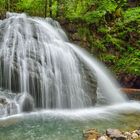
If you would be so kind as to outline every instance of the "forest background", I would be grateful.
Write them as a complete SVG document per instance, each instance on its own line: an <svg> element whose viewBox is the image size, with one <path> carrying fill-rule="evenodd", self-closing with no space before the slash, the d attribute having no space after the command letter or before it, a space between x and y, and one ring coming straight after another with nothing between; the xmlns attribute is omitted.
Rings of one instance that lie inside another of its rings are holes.
<svg viewBox="0 0 140 140"><path fill-rule="evenodd" d="M7 11L12 12L16 12L20 13L24 12L31 16L50 17L60 22L60 23L67 33L71 41L83 47L89 51L93 55L94 55L108 66L116 75L121 84L126 87L140 88L140 26L140 0L0 0L0 18L4 19Z"/></svg>

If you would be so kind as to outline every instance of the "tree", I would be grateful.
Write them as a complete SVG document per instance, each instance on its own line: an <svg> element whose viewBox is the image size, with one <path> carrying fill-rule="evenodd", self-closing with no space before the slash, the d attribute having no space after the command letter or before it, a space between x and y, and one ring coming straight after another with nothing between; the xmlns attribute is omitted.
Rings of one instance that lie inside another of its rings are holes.
<svg viewBox="0 0 140 140"><path fill-rule="evenodd" d="M48 6L47 0L45 0L45 12L44 16L47 17L47 4Z"/></svg>
<svg viewBox="0 0 140 140"><path fill-rule="evenodd" d="M52 0L49 0L49 9L50 17L52 17Z"/></svg>
<svg viewBox="0 0 140 140"><path fill-rule="evenodd" d="M10 11L10 0L5 0L5 9L8 11Z"/></svg>

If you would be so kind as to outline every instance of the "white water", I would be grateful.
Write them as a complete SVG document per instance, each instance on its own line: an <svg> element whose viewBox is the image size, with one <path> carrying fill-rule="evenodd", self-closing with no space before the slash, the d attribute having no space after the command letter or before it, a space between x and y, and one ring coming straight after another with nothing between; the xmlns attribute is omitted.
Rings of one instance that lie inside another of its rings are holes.
<svg viewBox="0 0 140 140"><path fill-rule="evenodd" d="M80 109L72 110L58 110L60 109L54 110L44 110L28 113L22 113L10 116L4 117L5 118L0 118L0 122L7 120L12 120L16 119L18 120L19 118L19 121L27 118L35 118L39 117L44 118L44 120L48 118L57 118L75 120L80 120L84 121L97 119L106 120L111 119L114 117L118 116L119 119L119 115L124 114L140 113L140 102L136 102L132 101L134 102L130 102L119 104L117 104L106 106L91 108Z"/></svg>
<svg viewBox="0 0 140 140"><path fill-rule="evenodd" d="M98 84L100 94L101 94L107 98L109 102L113 104L116 103L122 103L127 101L127 99L124 93L121 92L119 85L115 79L113 77L107 68L105 68L105 66L95 58L93 56L91 57L87 52L72 44L69 44L69 45L83 61L86 61L84 62L88 64L87 65L93 70L91 71L95 71L96 73Z"/></svg>
<svg viewBox="0 0 140 140"><path fill-rule="evenodd" d="M0 24L1 30L3 30L1 42L0 56L1 60L1 67L0 69L1 73L0 86L4 89L8 89L10 93L15 92L19 94L20 92L22 98L30 94L33 98L35 103L35 107L40 108L81 108L93 105L96 100L96 81L93 89L92 87L92 93L88 93L88 89L91 89L87 83L84 78L84 69L81 65L78 59L72 50L66 44L67 38L65 34L58 23L49 18L45 20L44 19L34 18L27 17L25 14L9 14L5 20ZM91 96L87 94L93 95Z"/></svg>
<svg viewBox="0 0 140 140"><path fill-rule="evenodd" d="M109 73L102 64L92 57L86 52L82 50L68 41L67 37L64 32L61 28L58 22L54 21L49 18L45 19L28 17L24 14L13 14L9 14L6 19L0 22L0 31L1 29L0 40L0 88L8 90L11 95L14 91L15 98L10 100L18 104L21 109L26 111L27 107L29 112L33 107L40 108L51 109L49 108L64 109L62 113L70 115L65 109L68 108L74 109L92 107L99 100L102 95L107 101L107 103L114 104L128 102L125 96L119 91L119 87L116 81ZM79 111L87 113L91 110L90 109L87 111L83 109ZM104 107L100 108L101 112L107 109ZM57 114L59 112L52 110ZM72 115L74 115L72 109L71 111ZM95 108L94 112L98 112ZM7 97L6 93L4 97Z"/></svg>

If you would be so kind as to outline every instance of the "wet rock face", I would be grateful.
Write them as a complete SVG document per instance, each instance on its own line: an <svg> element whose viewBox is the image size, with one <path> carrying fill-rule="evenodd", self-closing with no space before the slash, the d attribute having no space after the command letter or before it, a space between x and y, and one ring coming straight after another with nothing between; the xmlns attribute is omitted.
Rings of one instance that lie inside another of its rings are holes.
<svg viewBox="0 0 140 140"><path fill-rule="evenodd" d="M0 99L0 117L4 115L6 111L6 107L8 103L8 102L5 97L1 96Z"/></svg>
<svg viewBox="0 0 140 140"><path fill-rule="evenodd" d="M87 70L83 62L81 62L79 56L74 53L77 53L72 50L65 34L57 22L50 19L33 19L30 17L28 17L24 14L9 13L6 19L1 22L0 27L0 66L0 88L9 90L12 93L19 93L27 92L33 97L35 106L37 108L82 108L94 105L96 101L97 97L96 91L97 87L97 81L95 76L92 71ZM22 111L30 111L33 107L31 102L29 98L25 98L23 102ZM77 35L75 37L77 40ZM72 28L72 25L69 27Z"/></svg>
<svg viewBox="0 0 140 140"><path fill-rule="evenodd" d="M6 115L13 115L18 113L18 105L14 102L9 102L6 107Z"/></svg>
<svg viewBox="0 0 140 140"><path fill-rule="evenodd" d="M17 103L4 97L0 97L0 117L10 115L17 114L18 112L18 105L16 104Z"/></svg>
<svg viewBox="0 0 140 140"><path fill-rule="evenodd" d="M121 84L123 87L132 88L140 89L140 76L137 76L125 74L122 74L118 77L120 77L119 80Z"/></svg>
<svg viewBox="0 0 140 140"><path fill-rule="evenodd" d="M8 102L6 98L4 97L0 97L0 103L1 105L5 105L9 103Z"/></svg>
<svg viewBox="0 0 140 140"><path fill-rule="evenodd" d="M33 111L34 107L34 103L33 99L30 95L26 95L28 96L25 96L22 102L22 111L25 112L29 112Z"/></svg>
<svg viewBox="0 0 140 140"><path fill-rule="evenodd" d="M32 97L32 96L27 93L26 94L24 93L16 95L12 98L0 96L0 117L12 115L16 114L22 111L23 112L30 112L34 110L34 101Z"/></svg>
<svg viewBox="0 0 140 140"><path fill-rule="evenodd" d="M130 8L137 7L139 5L139 1L137 0L128 0L128 5Z"/></svg>
<svg viewBox="0 0 140 140"><path fill-rule="evenodd" d="M97 101L96 98L97 100L97 94L92 94L97 92L97 85L96 72L94 75L92 72L85 63L83 63L79 58L79 68L81 75L82 80L83 78L83 83L82 87L84 87L84 92L86 92L86 93L90 98L92 102L93 105L95 105Z"/></svg>
<svg viewBox="0 0 140 140"><path fill-rule="evenodd" d="M23 93L25 94L21 94L16 97L16 101L17 101L20 107L20 110L23 112L30 112L34 110L34 101L32 97L32 96L27 93Z"/></svg>
<svg viewBox="0 0 140 140"><path fill-rule="evenodd" d="M130 100L138 100L139 102L140 98L140 89L126 88L122 88L122 90L125 94L126 92L126 94Z"/></svg>

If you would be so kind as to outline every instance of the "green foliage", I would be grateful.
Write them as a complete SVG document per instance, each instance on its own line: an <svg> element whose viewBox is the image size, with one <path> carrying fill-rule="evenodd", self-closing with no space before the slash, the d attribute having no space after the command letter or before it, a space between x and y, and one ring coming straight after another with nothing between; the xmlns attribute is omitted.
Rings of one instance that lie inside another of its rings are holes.
<svg viewBox="0 0 140 140"><path fill-rule="evenodd" d="M124 56L121 57L117 62L116 67L115 65L115 70L118 72L136 74L136 75L140 75L140 69L139 71L140 65L140 50L135 49L131 48L132 51L129 50L129 52L125 53Z"/></svg>
<svg viewBox="0 0 140 140"><path fill-rule="evenodd" d="M5 11L4 6L5 8L5 4L4 0L0 0L0 16L2 12Z"/></svg>
<svg viewBox="0 0 140 140"><path fill-rule="evenodd" d="M33 8L32 2L34 1L31 0L22 0L18 2L17 5L17 9L24 11L26 11L27 9L27 11L32 8Z"/></svg>
<svg viewBox="0 0 140 140"><path fill-rule="evenodd" d="M4 6L5 1L4 3L4 0L0 0L0 6L1 4L0 9L3 4Z"/></svg>
<svg viewBox="0 0 140 140"><path fill-rule="evenodd" d="M99 23L100 19L101 21L104 15L105 15L105 11L95 11L91 12L87 12L82 18L82 20L83 20L89 23L89 24L92 23Z"/></svg>
<svg viewBox="0 0 140 140"><path fill-rule="evenodd" d="M93 44L94 48L96 48L95 51L97 52L101 51L99 52L105 52L106 50L106 48L102 40L98 39L94 39Z"/></svg>
<svg viewBox="0 0 140 140"><path fill-rule="evenodd" d="M85 27L86 28L79 28L78 31L79 35L83 38L86 37L90 37L91 35L90 30L89 29Z"/></svg>
<svg viewBox="0 0 140 140"><path fill-rule="evenodd" d="M103 11L103 10L106 11L111 12L115 10L117 6L117 3L113 0L97 0L99 1L95 1L97 2L98 10Z"/></svg>
<svg viewBox="0 0 140 140"><path fill-rule="evenodd" d="M112 1L108 0L97 0L99 1L95 0L88 0L85 2L81 3L81 0L78 4L78 0L76 0L77 2L77 8L75 9L73 9L73 5L69 3L72 3L68 1L67 0L67 5L69 5L68 9L66 11L66 17L70 19L80 18L81 19L84 21L85 21L90 24L91 23L99 23L103 18L104 20L104 17L106 13L107 12L111 12L115 11L115 10L117 6L116 2L113 0Z"/></svg>
<svg viewBox="0 0 140 140"><path fill-rule="evenodd" d="M109 2L104 0L102 1L103 5L101 5L101 1L100 0L93 3L97 6L94 10L90 10L82 15L81 18L79 14L79 16L81 19L87 23L87 25L95 25L96 23L96 29L92 30L88 27L88 26L81 30L80 36L84 36L85 39L86 37L89 43L90 41L91 52L97 55L97 56L100 60L104 62L117 73L124 73L135 74L140 75L140 69L139 71L140 65L140 7L133 8L129 9L129 7L126 11L122 11L122 16L118 17L114 16L112 21L106 21L105 18L106 13L108 12L112 14L116 14L115 11L117 7L117 3L110 1L110 4ZM125 1L122 5L123 6L125 5ZM75 19L76 17L72 18ZM97 4L100 3L100 5Z"/></svg>
<svg viewBox="0 0 140 140"><path fill-rule="evenodd" d="M109 33L110 31L109 27L105 26L101 26L98 28L98 32L105 34Z"/></svg>
<svg viewBox="0 0 140 140"><path fill-rule="evenodd" d="M124 49L121 47L123 43L124 42L120 39L114 37L108 34L105 36L105 42L110 44L111 45L112 45L117 48L117 49L121 51L122 50Z"/></svg>
<svg viewBox="0 0 140 140"><path fill-rule="evenodd" d="M87 44L92 53L96 54L98 58L99 58L111 67L114 71L119 72L127 72L133 74L140 74L140 69L139 71L140 65L140 7L128 8L127 0L51 0L18 0L10 1L0 0L0 17L8 10L12 12L25 12L29 14L29 15L45 17L43 16L50 16L52 12L52 17L60 19L63 18L69 21L77 21L76 24L79 22L80 26L79 27L76 25L77 30L76 35L78 34L80 39Z"/></svg>
<svg viewBox="0 0 140 140"><path fill-rule="evenodd" d="M104 52L106 51L106 49L104 45L104 44L100 38L96 38L96 35L93 35L91 31L86 27L82 28L79 28L78 31L79 36L83 39L81 40L88 41L90 43L90 47L91 49L94 53L99 51Z"/></svg>
<svg viewBox="0 0 140 140"><path fill-rule="evenodd" d="M31 0L23 0L19 1L16 5L16 8L17 10L22 12L26 12L31 15L36 15L36 16L40 15L41 16L42 15L43 17L44 9L44 2L41 0L35 0L37 1Z"/></svg>
<svg viewBox="0 0 140 140"><path fill-rule="evenodd" d="M139 21L140 23L140 7L135 7L137 8L132 8L127 10L124 14L124 22L127 23L134 21L137 22L135 21Z"/></svg>
<svg viewBox="0 0 140 140"><path fill-rule="evenodd" d="M100 58L103 62L108 63L112 64L111 65L116 63L117 59L117 57L115 55L111 54L109 54L105 53L101 55Z"/></svg>
<svg viewBox="0 0 140 140"><path fill-rule="evenodd" d="M68 19L73 19L81 17L80 18L83 16L87 9L90 4L91 6L92 0L82 0L84 1L78 0L64 0L65 13L65 17L70 18Z"/></svg>

